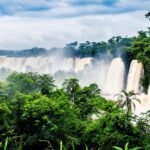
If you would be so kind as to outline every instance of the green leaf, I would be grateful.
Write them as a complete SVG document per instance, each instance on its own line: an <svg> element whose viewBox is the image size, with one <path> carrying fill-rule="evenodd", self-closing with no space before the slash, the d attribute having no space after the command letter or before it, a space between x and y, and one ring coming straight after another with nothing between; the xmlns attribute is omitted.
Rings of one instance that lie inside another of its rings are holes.
<svg viewBox="0 0 150 150"><path fill-rule="evenodd" d="M129 143L126 143L125 146L125 150L128 150L128 147Z"/></svg>
<svg viewBox="0 0 150 150"><path fill-rule="evenodd" d="M141 147L136 147L132 149L128 149L131 150L138 150L143 148Z"/></svg>
<svg viewBox="0 0 150 150"><path fill-rule="evenodd" d="M63 145L61 140L60 143L60 150L63 150Z"/></svg>
<svg viewBox="0 0 150 150"><path fill-rule="evenodd" d="M85 149L88 150L88 147L85 143Z"/></svg>
<svg viewBox="0 0 150 150"><path fill-rule="evenodd" d="M75 147L73 141L72 142L72 150L75 150Z"/></svg>
<svg viewBox="0 0 150 150"><path fill-rule="evenodd" d="M8 136L5 141L4 148L4 150L7 150L8 142Z"/></svg>
<svg viewBox="0 0 150 150"><path fill-rule="evenodd" d="M118 150L124 150L122 148L115 146L113 146L113 149Z"/></svg>

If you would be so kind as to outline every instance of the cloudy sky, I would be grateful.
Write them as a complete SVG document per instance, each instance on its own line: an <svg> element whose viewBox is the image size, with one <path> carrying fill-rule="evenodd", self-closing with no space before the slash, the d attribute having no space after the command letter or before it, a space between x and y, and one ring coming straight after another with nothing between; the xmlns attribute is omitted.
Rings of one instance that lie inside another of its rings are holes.
<svg viewBox="0 0 150 150"><path fill-rule="evenodd" d="M0 0L0 49L22 49L35 47L42 47L47 48L56 47L60 47L64 46L67 42L77 41L81 42L89 40L92 41L98 41L107 40L113 36L121 35L124 36L132 36L136 35L137 31L141 30L145 30L148 26L148 20L144 16L146 12L150 9L150 0Z"/></svg>

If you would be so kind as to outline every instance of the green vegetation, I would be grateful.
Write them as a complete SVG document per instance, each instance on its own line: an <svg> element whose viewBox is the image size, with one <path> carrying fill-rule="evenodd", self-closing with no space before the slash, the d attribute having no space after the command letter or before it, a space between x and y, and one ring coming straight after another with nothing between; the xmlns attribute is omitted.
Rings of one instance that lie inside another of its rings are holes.
<svg viewBox="0 0 150 150"><path fill-rule="evenodd" d="M54 81L52 77L48 75L41 75L33 73L13 73L7 78L6 82L1 82L0 86L0 145L1 149L10 149L14 150L33 149L39 150L52 149L56 150L59 149L80 149L109 150L113 149L113 146L123 147L128 142L130 147L142 147L146 150L150 142L150 111L140 117L135 116L131 113L126 112L113 101L108 101L104 98L100 96L100 90L95 83L85 87L81 87L77 79L68 79L64 81L62 88L58 89L54 84Z"/></svg>
<svg viewBox="0 0 150 150"><path fill-rule="evenodd" d="M141 147L137 147L133 148L132 149L128 148L128 144L130 143L126 143L124 149L116 146L112 147L116 150L137 150L141 149Z"/></svg>
<svg viewBox="0 0 150 150"><path fill-rule="evenodd" d="M124 37L126 38L124 38L120 36L116 36L118 37L113 37L106 42L102 41L103 42L91 42L87 41L84 43L73 42L66 45L66 47L64 47L64 51L65 51L67 56L76 57L100 57L104 55L105 54L112 54L114 56L118 56L118 52L119 54L119 55L124 57L127 53L125 51L127 47L131 46L131 45L134 40L134 38Z"/></svg>
<svg viewBox="0 0 150 150"><path fill-rule="evenodd" d="M135 93L133 92L135 91L131 91L127 92L123 90L121 94L118 95L118 105L123 108L125 107L127 109L127 113L132 113L132 110L135 109L136 106L135 105L134 101L138 101L140 104L140 100L137 98Z"/></svg>

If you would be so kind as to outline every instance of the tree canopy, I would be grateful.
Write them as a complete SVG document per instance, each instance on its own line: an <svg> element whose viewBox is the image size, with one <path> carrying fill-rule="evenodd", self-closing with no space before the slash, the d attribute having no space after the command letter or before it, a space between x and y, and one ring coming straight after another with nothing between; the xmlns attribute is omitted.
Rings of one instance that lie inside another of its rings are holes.
<svg viewBox="0 0 150 150"><path fill-rule="evenodd" d="M127 113L122 108L118 106L116 102L110 101L107 100L100 95L100 90L96 84L91 84L88 86L82 87L77 79L68 79L64 81L62 88L55 87L52 76L46 75L41 75L34 73L13 73L8 78L6 82L0 82L0 114L0 146L2 150L7 140L7 149L14 149L12 150L21 149L34 149L38 150L53 149L59 149L60 143L68 149L87 149L85 148L94 149L101 149L106 150L111 149L115 146L123 147L128 141L130 147L135 147L137 146L145 148L147 147L150 141L149 122L149 113L142 116L140 118ZM133 120L137 123L132 124Z"/></svg>

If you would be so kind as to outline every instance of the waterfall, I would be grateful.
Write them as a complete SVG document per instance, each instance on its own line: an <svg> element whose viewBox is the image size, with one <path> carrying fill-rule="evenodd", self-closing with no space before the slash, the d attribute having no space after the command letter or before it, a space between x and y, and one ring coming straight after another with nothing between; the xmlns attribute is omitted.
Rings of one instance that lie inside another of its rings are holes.
<svg viewBox="0 0 150 150"><path fill-rule="evenodd" d="M0 57L0 69L4 68L8 69L12 71L23 72L30 72L28 71L37 72L43 74L45 74L44 73L53 75L57 72L61 71L68 72L74 72L75 73L77 78L81 81L82 85L86 85L92 83L97 83L102 91L103 94L108 94L113 95L117 93L119 93L124 89L125 71L125 66L121 58L116 58L112 59L112 57L107 54L108 55L102 57L98 59L94 59L90 57L84 58L65 58L57 56L49 56L41 57L43 56L35 57L3 57L5 56ZM140 92L141 88L141 80L143 73L143 65L136 60L133 60L131 63L128 76L127 83L127 91L135 90L134 91L135 93ZM150 95L150 87L149 85L148 95Z"/></svg>
<svg viewBox="0 0 150 150"><path fill-rule="evenodd" d="M8 70L20 72L37 72L41 74L49 74L53 75L57 85L61 86L62 82L67 78L78 78L82 86L86 86L92 83L96 83L102 91L102 95L106 98L111 99L115 99L113 95L120 93L124 89L125 85L124 86L125 80L125 67L124 63L121 58L115 58L113 59L111 55L107 54L98 59L94 59L90 57L84 58L65 58L61 56L49 56L27 57L6 57L4 56L0 57L0 79L5 79L4 75L6 76L4 69ZM141 63L136 60L132 60L127 78L126 90L129 91L133 90L136 93L141 93L137 97L141 100L141 104L136 103L136 113L138 114L149 109L150 105L150 84L148 89L147 94L142 93L141 81L144 71L142 63Z"/></svg>
<svg viewBox="0 0 150 150"><path fill-rule="evenodd" d="M98 75L95 82L96 82L103 91L104 88L106 79L106 75L108 72L108 70L110 66L110 64L112 60L110 57L110 59L104 58L106 59L103 59L97 62L96 64L97 68L93 68L95 69L95 73L93 75L95 79L96 74L97 75Z"/></svg>
<svg viewBox="0 0 150 150"><path fill-rule="evenodd" d="M150 86L149 84L148 92L147 93L149 97L150 95Z"/></svg>
<svg viewBox="0 0 150 150"><path fill-rule="evenodd" d="M107 74L105 86L103 92L104 94L108 94L113 95L119 93L123 90L124 86L125 69L125 67L124 63L121 58L114 58L112 61Z"/></svg>
<svg viewBox="0 0 150 150"><path fill-rule="evenodd" d="M73 66L74 68L73 64L74 62L73 58L65 58L63 61L63 65L62 68L63 66L62 70L69 71L73 71L74 70Z"/></svg>
<svg viewBox="0 0 150 150"><path fill-rule="evenodd" d="M87 68L85 64L85 66L83 70L79 72L77 72L77 76L80 80L81 81L80 83L84 86L88 85L92 83L96 83L102 91L103 87L104 88L106 77L106 75L108 71L108 69L110 65L112 58L109 58L105 56L101 57L103 58L93 60L91 64L88 64Z"/></svg>
<svg viewBox="0 0 150 150"><path fill-rule="evenodd" d="M141 79L143 75L144 72L142 63L141 63L136 60L132 60L130 67L128 76L127 81L127 91L132 91L132 90L136 93L140 93L141 91Z"/></svg>
<svg viewBox="0 0 150 150"><path fill-rule="evenodd" d="M91 64L92 60L92 58L75 58L75 62L74 62L73 58L64 58L57 56L50 56L44 57L38 56L40 57L23 57L19 58L15 57L0 57L0 68L5 68L9 69L13 71L22 72L28 72L33 71L31 72L48 73L53 74L56 72L61 70L66 71L72 71L74 70L76 72L82 71L86 66L87 65ZM75 67L74 68L74 63L75 63Z"/></svg>
<svg viewBox="0 0 150 150"><path fill-rule="evenodd" d="M84 69L87 65L91 64L92 60L92 58L90 57L88 58L75 58L75 60L74 64L75 62L74 67L75 65L74 71L77 72L84 70Z"/></svg>

